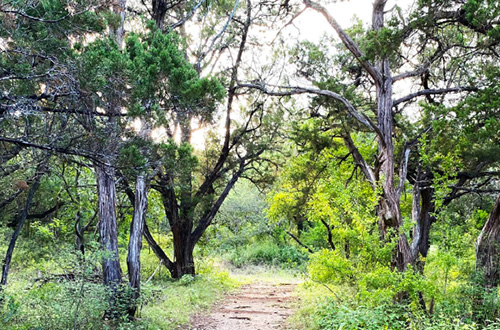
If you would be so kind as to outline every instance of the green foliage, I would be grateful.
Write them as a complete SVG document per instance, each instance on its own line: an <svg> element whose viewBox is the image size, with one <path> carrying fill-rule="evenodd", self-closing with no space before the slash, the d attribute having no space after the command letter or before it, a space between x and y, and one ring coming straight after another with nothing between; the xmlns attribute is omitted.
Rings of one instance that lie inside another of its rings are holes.
<svg viewBox="0 0 500 330"><path fill-rule="evenodd" d="M286 268L297 268L303 265L307 260L307 253L292 246L280 246L271 241L263 241L261 242L256 242L243 246L237 247L231 251L228 257L229 261L237 267L243 267L247 265L265 265L276 266Z"/></svg>
<svg viewBox="0 0 500 330"><path fill-rule="evenodd" d="M335 330L342 329L365 329L368 327L372 329L405 329L405 320L400 319L403 313L393 307L389 308L386 306L379 306L374 308L370 307L358 306L356 308L346 305L337 305L334 301L330 300L319 306L314 326L314 329Z"/></svg>
<svg viewBox="0 0 500 330"><path fill-rule="evenodd" d="M75 274L73 279L50 275L61 271L52 265L42 265L42 261L36 266L43 267L46 272L39 281L33 282L33 278L22 279L18 276L12 276L12 280L2 293L4 299L0 313L0 325L2 329L10 330L19 329L114 329L169 329L187 323L191 315L208 308L228 290L235 288L239 284L228 273L219 271L210 260L199 264L198 270L200 274L195 277L187 276L175 283L169 278L156 274L149 283L142 283L140 303L140 317L134 323L128 320L125 311L122 317L114 321L102 319L109 307L110 289L102 284L98 270L102 256L98 244L90 244L84 258L80 255L72 252L64 253L64 269L66 273ZM146 258L147 253L144 249L142 261L144 274L142 278L147 279L157 265L157 257ZM126 286L121 289L119 300L115 300L113 307L126 311L130 297L130 290ZM163 275L168 273L163 269Z"/></svg>
<svg viewBox="0 0 500 330"><path fill-rule="evenodd" d="M401 36L401 31L397 29L386 27L381 28L383 29L377 30L372 30L367 32L366 38L363 42L363 46L365 53L365 58L371 61L378 60L390 57L396 55L399 50L402 41Z"/></svg>
<svg viewBox="0 0 500 330"><path fill-rule="evenodd" d="M135 105L135 114L141 114L146 103L148 108L155 108L155 104L159 105L158 110L169 111L189 111L204 121L209 121L217 103L225 94L225 89L216 78L201 78L192 65L186 60L179 36L173 32L166 34L155 28L153 22L149 22L147 34L131 34L126 41L126 48L130 61L128 68L134 88L132 95L132 100ZM146 116L151 116L149 112Z"/></svg>
<svg viewBox="0 0 500 330"><path fill-rule="evenodd" d="M217 251L225 253L239 247L250 245L260 240L265 240L274 235L274 230L264 213L267 206L265 198L252 183L246 180L239 180L224 202L214 220L215 225L209 228L202 239L202 244L213 253Z"/></svg>
<svg viewBox="0 0 500 330"><path fill-rule="evenodd" d="M124 89L127 82L128 72L127 68L128 62L127 56L121 51L113 38L109 37L107 38L98 39L86 46L84 50L78 59L79 69L79 80L81 88L89 94L94 102L96 107L100 107L104 109L108 112L116 112L116 109L110 109L110 107L116 107L120 96L119 91Z"/></svg>
<svg viewBox="0 0 500 330"><path fill-rule="evenodd" d="M469 320L465 320L442 313L438 313L430 317L418 311L412 310L407 307L400 305L381 305L375 306L359 305L355 305L344 303L340 303L332 299L328 299L320 303L315 314L309 320L307 327L312 330L337 330L342 329L346 330L363 329L398 330L415 329L438 330L474 330L479 329L490 330L497 329L500 323L496 322L489 322L484 326L473 322Z"/></svg>
<svg viewBox="0 0 500 330"><path fill-rule="evenodd" d="M354 272L353 266L349 260L336 251L332 251L324 249L312 255L308 267L309 272L312 280L323 283L349 283L353 278Z"/></svg>

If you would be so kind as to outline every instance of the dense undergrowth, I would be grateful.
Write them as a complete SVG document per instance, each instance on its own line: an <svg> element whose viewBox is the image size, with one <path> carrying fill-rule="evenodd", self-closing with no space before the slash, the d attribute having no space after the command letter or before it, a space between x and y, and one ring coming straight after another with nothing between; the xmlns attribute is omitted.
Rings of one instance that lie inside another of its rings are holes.
<svg viewBox="0 0 500 330"><path fill-rule="evenodd" d="M281 268L299 270L304 269L304 266L308 258L307 254L294 246L281 246L272 241L264 241L251 244L245 246L237 247L227 252L225 256L231 264L237 267L243 267L249 265L262 265L273 266Z"/></svg>
<svg viewBox="0 0 500 330"><path fill-rule="evenodd" d="M381 329L394 330L444 330L451 329L462 330L485 329L489 330L500 329L500 321L494 311L499 308L496 291L485 293L481 281L484 276L472 270L460 269L459 265L450 265L448 260L448 268L444 270L439 269L443 262L434 252L429 258L426 270L423 274L411 269L403 273L392 271L386 267L380 267L370 273L350 272L348 276L343 276L338 272L345 272L347 268L339 268L333 257L329 263L322 259L321 254L312 256L308 264L308 275L305 281L299 288L297 294L301 299L297 306L297 311L290 321L294 329L327 330ZM406 295L400 298L401 291Z"/></svg>
<svg viewBox="0 0 500 330"><path fill-rule="evenodd" d="M423 330L461 330L484 329L491 330L500 328L500 322L489 321L483 325L462 318L458 315L452 313L440 312L431 316L415 310L408 306L396 305L392 304L388 305L375 305L355 303L341 302L332 297L319 300L309 301L314 307L302 308L292 321L296 329L325 330L385 329L390 330L422 329Z"/></svg>
<svg viewBox="0 0 500 330"><path fill-rule="evenodd" d="M142 272L141 296L137 318L131 322L124 312L122 317L112 322L104 317L109 305L109 293L102 283L100 265L103 255L96 240L89 233L85 256L75 252L71 242L71 229L56 221L49 224L31 223L16 249L11 275L2 297L3 301L0 317L0 329L171 329L187 323L192 315L209 308L228 291L245 282L264 278L277 281L286 277L301 281L296 294L301 299L295 304L296 312L289 325L298 330L331 330L378 329L395 330L426 329L489 330L500 329L495 312L499 307L495 292L485 295L480 274L475 273L473 243L478 231L449 226L443 221L441 230L432 239L439 244L431 245L423 273L411 268L402 274L390 267L392 244L383 249L378 247L376 234L363 229L366 219L360 217L358 227L350 230L360 234L356 235L339 227L334 240L350 242L348 255L346 245L337 244L338 249L332 250L325 241L324 227L308 223L300 238L314 253L298 245L286 232L282 223L270 220L266 215L266 202L249 186L239 186L224 205L213 227L206 234L195 251L197 277L186 276L174 282L169 273L145 243L141 254ZM151 226L156 239L167 251L171 251L171 237L162 222ZM127 236L119 236L121 263L125 265ZM126 287L123 291L123 302L115 301L116 305L127 305L128 293ZM469 221L481 222L481 214L474 213ZM150 216L160 218L161 214L153 208ZM405 299L397 299L400 292L405 292ZM1 234L8 239L10 231L6 230ZM451 212L446 221L455 221ZM5 242L1 247L2 252L6 249ZM166 234L159 234L163 228Z"/></svg>
<svg viewBox="0 0 500 330"><path fill-rule="evenodd" d="M66 262L57 266L52 262L39 263L37 271L31 272L18 269L14 270L11 281L3 294L4 301L0 315L0 329L7 329L159 329L172 329L179 325L187 323L192 315L210 307L228 291L238 286L238 282L212 264L211 259L199 263L197 277L185 276L180 281L173 281L165 268L159 267L156 257L145 248L142 253L143 271L143 281L138 316L134 321L129 321L124 308L122 317L113 321L107 320L104 316L109 307L109 292L98 276L98 268L101 252L86 252L84 261L79 254L70 252L66 253ZM115 301L115 306L126 305L128 297L126 287L123 288L122 301Z"/></svg>

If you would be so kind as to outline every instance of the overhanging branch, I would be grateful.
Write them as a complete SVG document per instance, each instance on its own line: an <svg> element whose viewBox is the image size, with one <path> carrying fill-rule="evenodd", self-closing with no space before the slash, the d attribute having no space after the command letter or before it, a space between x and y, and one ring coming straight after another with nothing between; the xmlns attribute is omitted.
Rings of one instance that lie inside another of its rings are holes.
<svg viewBox="0 0 500 330"><path fill-rule="evenodd" d="M364 60L364 55L360 48L352 39L342 28L340 25L327 9L319 3L308 0L304 0L304 4L308 7L315 10L323 15L336 32L344 45L355 57L372 78L377 82L380 83L382 82L382 76L379 70L365 59Z"/></svg>
<svg viewBox="0 0 500 330"><path fill-rule="evenodd" d="M457 87L446 88L440 89L427 89L416 92L395 100L393 102L393 106L396 106L401 103L410 101L415 98L420 96L429 95L439 95L451 93L457 93L467 91L477 91L479 88L472 86L459 86Z"/></svg>
<svg viewBox="0 0 500 330"><path fill-rule="evenodd" d="M250 88L259 90L268 95L273 96L288 96L302 94L313 94L320 95L332 98L344 104L348 113L356 119L357 121L366 126L371 130L375 132L382 138L382 134L377 126L365 115L357 111L349 101L341 95L331 91L307 87L293 86L272 86L278 88L278 90L270 90L266 88L266 85L262 84L258 84L240 83L236 88Z"/></svg>
<svg viewBox="0 0 500 330"><path fill-rule="evenodd" d="M4 137L0 136L0 141L9 143L24 147L33 148L53 152L83 157L94 161L98 163L103 163L102 158L103 160L104 156L96 154L92 154L82 151L71 149L68 147L62 148L64 147L56 147L49 145L42 145L25 141L21 139L17 139Z"/></svg>

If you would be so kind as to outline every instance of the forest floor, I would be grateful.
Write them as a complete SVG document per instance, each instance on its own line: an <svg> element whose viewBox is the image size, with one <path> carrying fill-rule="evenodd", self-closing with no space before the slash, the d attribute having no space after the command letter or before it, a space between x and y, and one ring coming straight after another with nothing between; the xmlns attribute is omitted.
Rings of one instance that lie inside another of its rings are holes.
<svg viewBox="0 0 500 330"><path fill-rule="evenodd" d="M244 285L238 290L227 295L220 301L207 313L197 315L193 317L189 325L183 328L187 330L260 330L283 329L287 329L287 319L293 312L292 303L298 299L293 293L297 284L296 280L283 278L273 279L267 279L264 277L255 280L250 279L250 283Z"/></svg>

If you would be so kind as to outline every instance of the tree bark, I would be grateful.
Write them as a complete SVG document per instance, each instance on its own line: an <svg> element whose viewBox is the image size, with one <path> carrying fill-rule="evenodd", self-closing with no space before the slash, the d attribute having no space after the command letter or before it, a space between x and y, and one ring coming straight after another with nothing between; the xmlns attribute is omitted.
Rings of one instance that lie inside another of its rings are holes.
<svg viewBox="0 0 500 330"><path fill-rule="evenodd" d="M134 212L130 228L130 233L128 249L127 262L129 281L129 285L133 292L133 300L129 307L128 313L130 318L133 318L137 309L136 301L140 294L140 271L141 269L140 254L142 246L142 237L148 203L148 190L145 177L144 175L139 175L136 180L135 199Z"/></svg>
<svg viewBox="0 0 500 330"><path fill-rule="evenodd" d="M412 218L416 224L413 229L411 246L412 256L412 265L416 266L419 272L423 273L425 264L425 261L419 259L419 255L426 259L430 245L430 232L431 226L435 219L433 215L432 215L435 210L434 197L434 190L430 185L421 186L419 182L426 179L425 175L423 176L418 174L417 179L414 184L413 195Z"/></svg>
<svg viewBox="0 0 500 330"><path fill-rule="evenodd" d="M382 195L379 204L379 227L383 239L387 239L387 228L393 228L395 233L398 237L398 241L393 262L396 268L400 271L405 271L412 260L412 256L410 247L407 236L400 229L403 225L403 220L400 207L400 202L401 192L396 189L395 184L395 164L393 134L394 129L393 124L393 109L392 89L393 79L391 74L390 63L388 57L384 57L377 64L377 70L380 74L379 79L375 81L377 101L378 128L380 132L378 136L380 172L377 176L383 180L382 185ZM381 30L384 26L384 9L386 4L386 0L375 0L373 10L373 20L372 24L374 30ZM400 178L404 184L405 178Z"/></svg>
<svg viewBox="0 0 500 330"><path fill-rule="evenodd" d="M191 243L191 231L184 230L180 229L174 236L174 266L173 271L171 274L173 278L178 279L185 275L195 275L195 269L193 253L194 248L194 244Z"/></svg>
<svg viewBox="0 0 500 330"><path fill-rule="evenodd" d="M97 177L98 201L99 225L100 241L102 249L106 254L103 258L102 262L103 270L104 283L111 288L113 292L116 291L117 287L122 281L122 272L118 255L117 221L116 216L116 198L115 175L115 170L110 166L99 164L94 166Z"/></svg>
<svg viewBox="0 0 500 330"><path fill-rule="evenodd" d="M485 224L477 240L476 247L476 270L484 272L484 282L483 284L485 289L491 291L496 290L499 279L499 268L498 270L500 253L500 196L499 194L489 218Z"/></svg>
<svg viewBox="0 0 500 330"><path fill-rule="evenodd" d="M161 30L162 30L167 10L168 10L168 5L166 1L164 0L152 0L152 17L155 22L157 27Z"/></svg>

